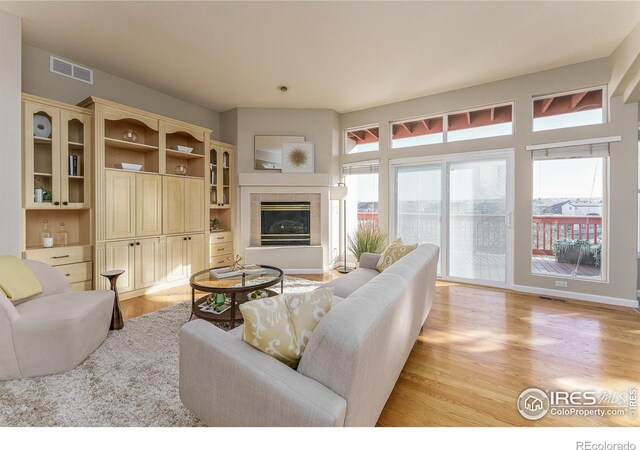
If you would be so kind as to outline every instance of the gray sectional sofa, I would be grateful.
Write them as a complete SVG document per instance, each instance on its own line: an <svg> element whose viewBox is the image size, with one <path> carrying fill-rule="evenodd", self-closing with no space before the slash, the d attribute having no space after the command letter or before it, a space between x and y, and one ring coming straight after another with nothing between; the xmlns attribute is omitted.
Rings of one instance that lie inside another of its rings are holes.
<svg viewBox="0 0 640 450"><path fill-rule="evenodd" d="M200 319L183 325L180 335L180 396L183 403L198 417L210 426L374 426L396 382L430 310L434 296L439 247L427 244L419 247L382 273L375 271L378 255L366 254L361 259L360 268L327 284L334 288L334 301L331 311L323 318L310 339L297 370L293 369L252 347L241 339L242 327L228 333Z"/></svg>

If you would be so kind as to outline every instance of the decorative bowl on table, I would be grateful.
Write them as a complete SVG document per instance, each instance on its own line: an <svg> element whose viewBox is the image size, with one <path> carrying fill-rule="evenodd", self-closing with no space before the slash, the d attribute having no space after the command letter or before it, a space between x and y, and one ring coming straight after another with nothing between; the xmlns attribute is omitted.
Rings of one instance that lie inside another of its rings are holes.
<svg viewBox="0 0 640 450"><path fill-rule="evenodd" d="M247 299L250 300L254 300L258 299L267 298L268 297L268 293L264 290L257 290L247 294Z"/></svg>
<svg viewBox="0 0 640 450"><path fill-rule="evenodd" d="M126 163L122 162L124 163L118 163L114 165L116 168L125 170L136 171L140 171L142 167L142 164Z"/></svg>

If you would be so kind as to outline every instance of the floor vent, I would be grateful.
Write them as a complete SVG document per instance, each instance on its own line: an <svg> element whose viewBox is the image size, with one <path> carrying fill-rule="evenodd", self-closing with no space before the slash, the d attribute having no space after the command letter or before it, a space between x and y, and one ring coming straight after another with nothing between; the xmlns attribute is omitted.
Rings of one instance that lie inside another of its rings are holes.
<svg viewBox="0 0 640 450"><path fill-rule="evenodd" d="M539 296L540 299L551 301L558 302L566 303L566 300L562 299L549 297L545 296Z"/></svg>
<svg viewBox="0 0 640 450"><path fill-rule="evenodd" d="M50 71L54 73L80 81L89 84L93 84L93 70L89 69L53 56L50 56Z"/></svg>

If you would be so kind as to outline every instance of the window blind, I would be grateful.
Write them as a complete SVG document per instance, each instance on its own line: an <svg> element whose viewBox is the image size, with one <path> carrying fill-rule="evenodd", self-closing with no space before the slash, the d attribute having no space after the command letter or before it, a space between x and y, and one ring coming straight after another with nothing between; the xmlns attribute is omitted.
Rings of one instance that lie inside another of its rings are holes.
<svg viewBox="0 0 640 450"><path fill-rule="evenodd" d="M373 161L367 161L355 163L345 164L342 167L342 171L343 175L371 174L377 174L379 171L379 160Z"/></svg>
<svg viewBox="0 0 640 450"><path fill-rule="evenodd" d="M590 157L608 157L610 154L610 142L600 142L602 143L597 143L578 145L574 145L562 147L544 148L539 148L531 151L532 160L559 159L581 158Z"/></svg>

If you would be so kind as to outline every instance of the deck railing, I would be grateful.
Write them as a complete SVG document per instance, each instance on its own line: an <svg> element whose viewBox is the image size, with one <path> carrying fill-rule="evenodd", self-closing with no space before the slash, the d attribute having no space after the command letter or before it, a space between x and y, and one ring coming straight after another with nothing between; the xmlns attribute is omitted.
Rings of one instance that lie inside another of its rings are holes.
<svg viewBox="0 0 640 450"><path fill-rule="evenodd" d="M533 216L532 227L532 251L533 255L553 255L553 245L555 241L563 239L577 239L589 241L596 245L601 239L602 233L602 216L550 215L538 215Z"/></svg>

